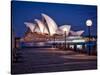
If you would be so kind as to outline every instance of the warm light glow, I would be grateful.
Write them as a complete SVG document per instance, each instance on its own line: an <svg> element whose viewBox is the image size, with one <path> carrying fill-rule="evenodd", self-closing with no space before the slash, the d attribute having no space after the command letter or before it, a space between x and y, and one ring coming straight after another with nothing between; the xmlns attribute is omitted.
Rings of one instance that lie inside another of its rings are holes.
<svg viewBox="0 0 100 75"><path fill-rule="evenodd" d="M68 35L71 27L70 25L63 25L58 28L62 31L62 33L63 35L66 30L66 35Z"/></svg>
<svg viewBox="0 0 100 75"><path fill-rule="evenodd" d="M88 19L86 22L87 27L88 26L92 26L92 20Z"/></svg>
<svg viewBox="0 0 100 75"><path fill-rule="evenodd" d="M63 31L65 32L66 31L67 33L67 28L64 28Z"/></svg>

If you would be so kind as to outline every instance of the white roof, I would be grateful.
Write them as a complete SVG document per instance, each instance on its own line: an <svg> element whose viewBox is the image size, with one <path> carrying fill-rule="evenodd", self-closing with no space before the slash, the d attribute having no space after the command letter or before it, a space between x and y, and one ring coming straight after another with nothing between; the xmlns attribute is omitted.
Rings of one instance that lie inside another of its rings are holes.
<svg viewBox="0 0 100 75"><path fill-rule="evenodd" d="M35 19L36 22L39 28L41 33L48 33L48 31L46 27L43 23L43 22L37 19Z"/></svg>
<svg viewBox="0 0 100 75"><path fill-rule="evenodd" d="M56 23L52 18L45 14L42 14L43 17L46 21L47 25L49 29L49 32L51 36L56 33L56 31L58 28Z"/></svg>
<svg viewBox="0 0 100 75"><path fill-rule="evenodd" d="M41 20L35 19L35 21L37 24L30 23L28 22L24 22L24 23L31 31L32 32L46 33L50 35L51 36L54 34L64 34L65 31L64 31L66 28L66 34L68 37L69 33L74 36L79 36L83 34L84 30L76 31L71 31L70 28L71 30L71 25L63 25L58 28L57 24L56 23L52 18L45 14L42 14L42 16L45 21L45 22L44 24Z"/></svg>
<svg viewBox="0 0 100 75"><path fill-rule="evenodd" d="M70 31L71 35L75 36L79 36L83 34L84 30L79 30L81 31Z"/></svg>
<svg viewBox="0 0 100 75"><path fill-rule="evenodd" d="M32 31L30 32L34 32L35 26L35 24L27 22L24 22L24 23L26 26L27 27Z"/></svg>

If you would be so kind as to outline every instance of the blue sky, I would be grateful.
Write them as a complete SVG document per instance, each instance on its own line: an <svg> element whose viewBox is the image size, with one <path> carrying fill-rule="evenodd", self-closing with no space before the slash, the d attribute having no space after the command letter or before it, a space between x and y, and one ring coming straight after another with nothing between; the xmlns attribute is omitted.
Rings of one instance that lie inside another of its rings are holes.
<svg viewBox="0 0 100 75"><path fill-rule="evenodd" d="M41 21L42 16L41 18L41 13L44 13L48 15L52 18L54 19L58 26L65 25L63 24L68 24L72 26L71 29L71 30L75 30L75 31L79 30L83 30L85 31L83 35L88 35L88 29L87 31L86 21L87 19L91 19L93 22L93 26L91 28L91 35L96 35L97 31L97 6L81 5L65 4L49 3L37 2L33 2L17 1L12 1L12 27L16 36L19 37L25 36L24 35L24 34L27 29L25 25L24 26L24 22L30 22L34 23L34 19L40 19Z"/></svg>

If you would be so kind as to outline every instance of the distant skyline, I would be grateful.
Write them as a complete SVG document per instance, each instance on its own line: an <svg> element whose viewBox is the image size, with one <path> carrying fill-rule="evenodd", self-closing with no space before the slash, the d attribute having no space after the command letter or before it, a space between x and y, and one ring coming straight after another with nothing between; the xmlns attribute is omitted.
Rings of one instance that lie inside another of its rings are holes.
<svg viewBox="0 0 100 75"><path fill-rule="evenodd" d="M16 36L19 37L25 36L24 35L24 34L27 29L27 28L24 23L25 22L30 22L34 23L34 19L40 19L40 20L42 19L41 14L42 13L44 13L50 16L57 24L59 26L67 24L67 25L71 25L71 30L76 30L74 31L83 30L86 31L82 34L84 35L88 35L88 29L87 31L86 21L87 19L91 19L93 22L93 26L91 28L91 35L96 35L97 31L97 6L84 5L80 5L66 4L49 3L37 2L33 2L17 1L12 1L12 27Z"/></svg>

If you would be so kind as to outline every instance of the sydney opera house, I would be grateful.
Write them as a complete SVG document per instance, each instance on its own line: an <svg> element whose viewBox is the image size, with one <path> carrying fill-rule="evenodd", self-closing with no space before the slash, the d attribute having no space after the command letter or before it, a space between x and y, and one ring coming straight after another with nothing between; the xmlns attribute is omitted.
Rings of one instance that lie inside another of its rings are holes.
<svg viewBox="0 0 100 75"><path fill-rule="evenodd" d="M37 41L35 42L40 41L38 42L42 41L46 41L51 42L55 39L55 42L63 42L65 39L65 35L66 37L66 41L69 42L85 42L86 40L81 37L83 36L81 36L84 32L84 30L74 31L71 30L71 25L62 25L58 26L54 20L52 18L45 14L41 14L42 18L42 20L36 19L35 18L34 23L26 22L23 23L26 25L26 26L28 30L25 32L25 36L21 38L21 41L27 42L32 41Z"/></svg>

